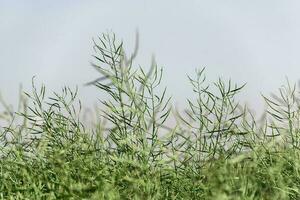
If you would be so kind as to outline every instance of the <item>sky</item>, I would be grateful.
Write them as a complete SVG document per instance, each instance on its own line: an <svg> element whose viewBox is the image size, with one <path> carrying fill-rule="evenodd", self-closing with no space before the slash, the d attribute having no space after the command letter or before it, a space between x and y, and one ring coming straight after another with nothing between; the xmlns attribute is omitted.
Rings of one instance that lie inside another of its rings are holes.
<svg viewBox="0 0 300 200"><path fill-rule="evenodd" d="M283 0L238 0L184 0L119 0L68 0L37 1L31 0L0 0L0 67L1 71L0 86L1 93L9 103L16 105L19 85L22 84L26 91L30 91L31 79L35 75L37 84L45 84L50 91L58 91L65 85L72 87L79 86L80 96L86 107L98 102L104 95L95 88L83 86L87 82L93 80L99 76L90 64L94 52L92 39L108 31L113 31L117 37L124 41L126 49L129 53L133 50L136 29L139 33L139 53L135 63L148 68L151 62L151 56L154 55L159 66L164 68L164 77L163 86L168 86L168 94L172 96L174 105L184 106L186 97L192 97L191 89L186 75L195 75L195 69L205 67L209 80L216 80L219 76L226 80L230 78L238 84L247 83L246 87L239 98L255 109L262 109L263 101L260 95L276 91L284 83L287 76L292 83L300 80L300 1Z"/></svg>

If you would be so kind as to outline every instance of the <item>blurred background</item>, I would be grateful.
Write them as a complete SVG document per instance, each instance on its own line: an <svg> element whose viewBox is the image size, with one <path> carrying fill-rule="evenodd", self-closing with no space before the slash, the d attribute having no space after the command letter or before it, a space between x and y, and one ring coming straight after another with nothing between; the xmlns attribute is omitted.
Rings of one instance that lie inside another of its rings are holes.
<svg viewBox="0 0 300 200"><path fill-rule="evenodd" d="M168 87L169 95L173 95L173 103L179 107L186 106L185 98L193 95L187 78L188 74L193 76L196 68L206 67L206 73L208 80L212 81L218 78L231 79L238 84L247 83L246 87L240 95L240 100L256 110L261 110L264 104L260 93L268 94L275 91L284 83L287 76L292 83L300 79L300 1L292 0L285 1L277 0L254 0L250 1L240 0L215 1L193 0L186 1L178 0L130 0L126 1L104 0L54 0L50 1L18 0L0 0L0 67L1 71L0 90L5 99L12 105L16 105L18 100L18 88L21 83L26 91L30 91L32 77L36 76L36 84L45 84L49 90L59 91L62 86L79 87L79 94L85 106L90 107L104 96L95 88L83 85L99 76L91 66L93 51L93 44L92 39L104 32L113 31L117 37L123 40L128 54L133 51L135 43L135 31L139 31L139 53L135 63L149 69L151 58L154 54L158 65L164 68L164 78L163 85Z"/></svg>

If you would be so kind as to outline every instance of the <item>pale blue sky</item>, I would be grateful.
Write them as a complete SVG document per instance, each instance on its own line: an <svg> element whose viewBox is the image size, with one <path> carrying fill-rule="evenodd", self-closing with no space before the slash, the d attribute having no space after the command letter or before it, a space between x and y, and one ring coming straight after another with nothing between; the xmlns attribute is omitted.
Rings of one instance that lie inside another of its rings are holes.
<svg viewBox="0 0 300 200"><path fill-rule="evenodd" d="M30 0L0 0L0 65L1 71L0 90L11 103L15 103L19 84L22 83L26 89L30 88L32 76L37 75L37 82L46 84L49 89L57 90L64 85L79 86L81 97L87 105L97 101L101 96L95 88L82 87L83 83L98 77L94 70L89 64L92 53L92 38L108 30L113 30L119 38L123 39L129 50L134 46L135 29L138 29L140 34L140 49L137 62L148 67L151 59L151 55L155 54L159 66L163 66L165 70L165 79L164 84L168 86L170 95L174 97L173 101L183 104L184 98L192 94L185 74L193 74L195 68L206 67L206 73L212 79L220 76L231 79L239 83L248 82L241 99L250 103L253 107L261 106L260 92L268 92L275 91L285 80L285 76L289 77L291 81L297 81L300 77L300 1L282 0L220 0L216 1L188 0L147 0L122 0L118 1L110 0L69 0L36 1Z"/></svg>

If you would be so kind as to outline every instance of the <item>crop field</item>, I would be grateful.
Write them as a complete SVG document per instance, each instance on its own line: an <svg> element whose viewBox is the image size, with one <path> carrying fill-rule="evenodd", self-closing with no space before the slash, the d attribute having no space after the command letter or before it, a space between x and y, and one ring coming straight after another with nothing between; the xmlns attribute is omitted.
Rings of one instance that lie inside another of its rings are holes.
<svg viewBox="0 0 300 200"><path fill-rule="evenodd" d="M98 115L95 123L87 124L82 118L83 109L75 88L63 87L61 91L48 91L46 86L36 84L33 77L31 91L21 92L19 109L13 111L8 104L1 100L4 110L1 114L0 147L0 199L219 199L300 199L300 96L296 86L288 82L274 94L262 96L262 100L267 104L267 110L262 118L256 118L250 108L238 102L236 96L242 92L245 85L237 85L231 80L218 79L210 84L205 78L206 69L200 69L186 78L194 95L194 99L187 99L184 111L174 109L168 90L160 83L164 76L163 69L158 67L154 61L148 71L134 62L136 52L128 56L124 53L123 43L116 38L114 34L105 33L94 41L94 49L93 66L99 74L99 79L86 83L107 98L98 101L101 110L94 110Z"/></svg>

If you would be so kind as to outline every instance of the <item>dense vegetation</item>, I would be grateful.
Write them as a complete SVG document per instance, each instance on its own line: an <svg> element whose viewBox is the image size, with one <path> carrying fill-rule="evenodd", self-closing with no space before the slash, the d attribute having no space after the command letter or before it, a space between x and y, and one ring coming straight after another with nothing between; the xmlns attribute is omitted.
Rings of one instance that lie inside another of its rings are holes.
<svg viewBox="0 0 300 200"><path fill-rule="evenodd" d="M32 92L21 95L20 108L15 113L2 101L6 110L1 116L6 123L2 123L0 149L0 199L300 199L300 193L300 106L296 86L288 84L279 89L279 94L264 98L268 106L265 117L259 120L255 119L251 111L237 102L235 97L244 87L220 79L210 85L205 79L204 70L198 70L194 77L188 77L196 99L187 100L188 106L184 113L173 109L166 90L161 87L162 71L154 62L148 72L140 67L135 67L133 61L136 53L129 57L125 55L122 42L118 42L113 34L104 34L94 43L95 53L93 65L102 77L91 82L108 99L101 101L102 109L97 122L91 126L82 123L82 108L77 96L77 90L72 90L66 87L59 93L48 94L44 86L38 87L32 82ZM171 127L167 122L171 117L177 120Z"/></svg>

